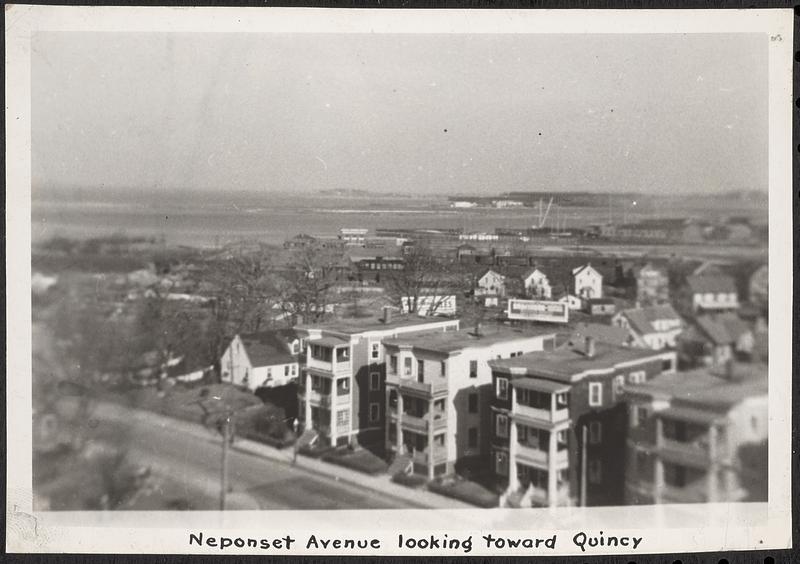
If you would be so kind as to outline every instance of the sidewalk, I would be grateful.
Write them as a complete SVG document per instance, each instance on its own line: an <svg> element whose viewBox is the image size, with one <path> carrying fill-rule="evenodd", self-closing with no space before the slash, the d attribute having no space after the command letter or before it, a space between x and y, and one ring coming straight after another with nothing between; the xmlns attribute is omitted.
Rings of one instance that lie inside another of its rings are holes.
<svg viewBox="0 0 800 564"><path fill-rule="evenodd" d="M374 476L298 454L295 466L309 472L346 482L357 487L376 491L426 508L439 509L476 509L473 505L425 490L414 489L392 482L390 476L385 474ZM140 410L109 402L100 402L95 405L94 412L107 418L131 420L143 420L162 426L168 426L194 436L201 440L217 442L219 438L207 428L197 424L148 411ZM291 447L282 450L247 439L237 438L231 448L236 451L286 464L291 466L294 453Z"/></svg>

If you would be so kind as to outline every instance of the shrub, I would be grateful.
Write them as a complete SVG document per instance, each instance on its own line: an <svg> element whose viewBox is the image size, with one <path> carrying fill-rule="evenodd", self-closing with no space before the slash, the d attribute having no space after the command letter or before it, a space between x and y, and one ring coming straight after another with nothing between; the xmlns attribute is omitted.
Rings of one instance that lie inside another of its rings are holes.
<svg viewBox="0 0 800 564"><path fill-rule="evenodd" d="M466 481L457 481L448 483L445 481L433 481L428 484L429 490L479 507L490 508L498 506L498 496L490 491L475 483Z"/></svg>
<svg viewBox="0 0 800 564"><path fill-rule="evenodd" d="M425 477L415 474L408 474L401 472L396 474L392 477L392 481L399 484L411 487L416 488L423 486L427 481Z"/></svg>
<svg viewBox="0 0 800 564"><path fill-rule="evenodd" d="M370 453L363 451L352 451L349 449L342 451L335 451L321 456L324 461L372 475L378 474L387 470L387 464L383 461Z"/></svg>

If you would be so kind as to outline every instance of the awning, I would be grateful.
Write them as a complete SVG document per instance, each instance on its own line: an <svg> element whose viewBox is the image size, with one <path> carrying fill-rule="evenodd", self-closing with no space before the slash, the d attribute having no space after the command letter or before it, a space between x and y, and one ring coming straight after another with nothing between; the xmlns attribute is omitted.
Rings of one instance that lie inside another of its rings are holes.
<svg viewBox="0 0 800 564"><path fill-rule="evenodd" d="M712 424L724 417L720 414L712 411L707 411L686 407L671 407L655 412L656 417L666 418L703 424Z"/></svg>
<svg viewBox="0 0 800 564"><path fill-rule="evenodd" d="M560 382L536 378L523 377L521 378L514 379L510 382L512 386L519 389L527 389L551 394L570 390L570 385Z"/></svg>
<svg viewBox="0 0 800 564"><path fill-rule="evenodd" d="M333 347L345 345L349 344L349 341L337 337L331 336L328 336L317 339L308 341L309 344L314 345L319 345L329 347Z"/></svg>

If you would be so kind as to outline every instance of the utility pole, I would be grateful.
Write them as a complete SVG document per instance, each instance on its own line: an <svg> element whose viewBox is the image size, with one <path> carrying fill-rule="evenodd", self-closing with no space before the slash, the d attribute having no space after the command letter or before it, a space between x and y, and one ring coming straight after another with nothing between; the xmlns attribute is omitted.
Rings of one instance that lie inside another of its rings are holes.
<svg viewBox="0 0 800 564"><path fill-rule="evenodd" d="M220 510L224 511L226 507L226 500L228 489L228 452L231 434L231 425L232 413L230 409L227 409L224 416L222 433L223 435L221 467L221 480L220 503Z"/></svg>
<svg viewBox="0 0 800 564"><path fill-rule="evenodd" d="M585 508L587 499L587 427L585 423L582 427L581 449L582 447L581 462L581 475L580 506Z"/></svg>

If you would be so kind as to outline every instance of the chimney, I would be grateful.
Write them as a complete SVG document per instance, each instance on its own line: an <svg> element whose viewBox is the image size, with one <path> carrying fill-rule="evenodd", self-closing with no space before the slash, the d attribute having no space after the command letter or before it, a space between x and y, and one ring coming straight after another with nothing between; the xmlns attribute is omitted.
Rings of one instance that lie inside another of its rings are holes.
<svg viewBox="0 0 800 564"><path fill-rule="evenodd" d="M383 306L382 311L382 319L383 323L387 324L391 322L392 318L392 308L389 306Z"/></svg>
<svg viewBox="0 0 800 564"><path fill-rule="evenodd" d="M588 335L585 339L585 355L589 358L593 358L595 355L595 339Z"/></svg>

